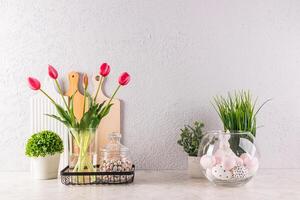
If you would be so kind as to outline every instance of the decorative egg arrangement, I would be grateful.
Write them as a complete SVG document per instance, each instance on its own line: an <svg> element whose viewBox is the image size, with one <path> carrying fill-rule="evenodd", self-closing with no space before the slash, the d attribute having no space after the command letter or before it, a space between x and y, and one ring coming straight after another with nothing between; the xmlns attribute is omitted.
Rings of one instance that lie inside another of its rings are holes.
<svg viewBox="0 0 300 200"><path fill-rule="evenodd" d="M257 148L250 137L247 136L250 134L244 133L233 133L215 132L206 135L203 139L199 149L199 153L201 157L200 163L203 168L203 172L207 179L215 183L220 185L231 186L242 185L248 182L256 173L258 169L259 165Z"/></svg>

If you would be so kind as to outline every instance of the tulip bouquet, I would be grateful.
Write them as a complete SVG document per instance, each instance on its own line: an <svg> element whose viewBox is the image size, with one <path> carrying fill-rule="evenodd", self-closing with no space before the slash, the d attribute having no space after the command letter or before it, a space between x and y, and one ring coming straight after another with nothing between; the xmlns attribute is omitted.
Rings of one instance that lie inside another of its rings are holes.
<svg viewBox="0 0 300 200"><path fill-rule="evenodd" d="M65 125L69 129L72 136L78 149L78 155L76 163L73 169L74 172L82 172L85 170L90 171L94 171L93 162L92 163L93 156L88 153L89 149L91 148L91 144L95 137L96 129L100 123L102 118L103 118L109 113L110 109L113 104L111 103L120 88L128 84L130 80L130 75L126 72L122 73L119 77L118 81L119 83L111 98L110 98L108 102L97 103L96 99L102 84L105 78L109 75L110 71L110 67L107 63L103 63L100 67L99 75L101 76L97 90L96 94L93 99L87 91L88 85L88 76L85 74L83 78L84 90L84 98L83 115L81 119L76 119L74 112L74 96L77 91L70 97L68 105L65 99L60 85L57 80L58 74L55 68L50 65L48 67L48 72L49 76L53 79L60 94L63 100L64 106L60 105L52 98L41 88L41 84L39 80L35 78L31 77L28 78L28 82L31 89L42 92L51 102L55 107L57 111L57 115L50 114L46 114L46 115L59 121Z"/></svg>

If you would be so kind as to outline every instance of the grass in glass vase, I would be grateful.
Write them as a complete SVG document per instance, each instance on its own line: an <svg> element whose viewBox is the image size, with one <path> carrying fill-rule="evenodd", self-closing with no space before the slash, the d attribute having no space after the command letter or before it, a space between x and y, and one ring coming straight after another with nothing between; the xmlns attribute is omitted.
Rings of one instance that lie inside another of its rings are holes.
<svg viewBox="0 0 300 200"><path fill-rule="evenodd" d="M252 143L256 134L257 125L256 118L257 115L261 109L270 99L266 101L260 106L256 109L257 98L253 101L252 94L248 91L240 91L233 94L229 93L227 97L219 96L214 97L214 103L213 105L219 116L223 124L224 130L233 133L240 133L245 132L245 136L237 135L231 137L230 141L231 148L240 154L245 152L239 148L240 137L244 137L249 139Z"/></svg>

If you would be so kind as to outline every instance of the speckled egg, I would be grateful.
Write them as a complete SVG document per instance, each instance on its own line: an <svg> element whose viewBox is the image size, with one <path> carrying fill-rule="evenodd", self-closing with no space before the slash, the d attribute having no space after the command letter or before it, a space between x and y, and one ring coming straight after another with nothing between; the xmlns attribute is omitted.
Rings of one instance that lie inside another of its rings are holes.
<svg viewBox="0 0 300 200"><path fill-rule="evenodd" d="M217 164L217 165L213 167L211 172L213 176L217 179L223 180L227 180L231 179L232 175L232 173L230 171L226 170L222 164Z"/></svg>
<svg viewBox="0 0 300 200"><path fill-rule="evenodd" d="M249 175L248 169L242 165L239 165L235 166L232 170L232 179L243 179L248 177Z"/></svg>

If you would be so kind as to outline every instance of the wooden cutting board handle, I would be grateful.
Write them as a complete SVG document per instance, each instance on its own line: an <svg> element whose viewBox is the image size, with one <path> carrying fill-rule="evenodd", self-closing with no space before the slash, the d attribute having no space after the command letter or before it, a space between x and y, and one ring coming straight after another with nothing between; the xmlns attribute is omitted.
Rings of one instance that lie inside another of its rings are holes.
<svg viewBox="0 0 300 200"><path fill-rule="evenodd" d="M82 118L83 114L84 99L84 95L81 94L78 87L79 81L80 76L79 73L73 71L68 74L69 83L69 87L68 90L65 95L69 97L70 98L76 91L76 93L74 96L73 102L74 104L74 114L77 120L79 120Z"/></svg>
<svg viewBox="0 0 300 200"><path fill-rule="evenodd" d="M121 111L121 104L119 99L113 99L112 101L113 105L110 110L109 114L102 119L97 130L98 138L99 150L103 148L108 142L108 137L110 133L116 132L120 133L121 131L121 119L121 115L120 111ZM97 103L101 103L105 101L108 102L110 98L105 95L103 91L103 85L106 83L104 82L101 89L100 90L96 100ZM93 76L94 91L92 96L95 97L98 86L99 84L100 78L97 74L97 76Z"/></svg>

